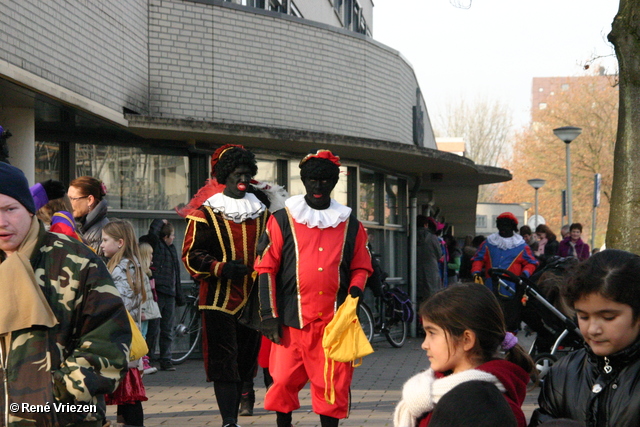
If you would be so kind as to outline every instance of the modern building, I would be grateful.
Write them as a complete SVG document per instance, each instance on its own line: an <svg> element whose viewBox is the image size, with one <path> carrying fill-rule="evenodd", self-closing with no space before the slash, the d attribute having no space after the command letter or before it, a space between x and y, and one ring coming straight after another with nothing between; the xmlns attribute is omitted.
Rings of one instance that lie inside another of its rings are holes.
<svg viewBox="0 0 640 427"><path fill-rule="evenodd" d="M518 221L518 228L524 225L527 225L527 213L520 204L510 203L478 203L477 206L475 231L474 235L483 235L486 237L498 231L496 224L497 217L504 212L512 212ZM457 236L461 238L465 236Z"/></svg>
<svg viewBox="0 0 640 427"><path fill-rule="evenodd" d="M143 234L152 218L169 218L177 224L177 237L185 227L173 208L188 201L209 176L209 156L220 144L239 143L251 149L259 159L259 179L283 184L293 195L303 192L297 162L312 149L331 149L343 160L343 173L334 197L352 207L369 230L374 250L383 255L383 268L407 285L412 281L410 230L416 213L433 215L455 227L457 236L475 233L478 185L511 180L508 170L475 164L466 158L437 149L425 101L412 67L399 52L374 40L372 0L90 0L78 2L59 0L3 1L0 25L0 123L14 135L8 140L10 162L24 170L32 183L51 178L67 183L76 176L89 175L103 179L109 190L110 217L129 217Z"/></svg>
<svg viewBox="0 0 640 427"><path fill-rule="evenodd" d="M588 86L598 90L607 90L618 89L617 80L617 76L606 74L605 67L599 67L597 75L573 76L545 77L534 77L532 81L532 104L531 109L532 121L535 121L536 111L546 110L552 99L558 94L568 91L573 88Z"/></svg>

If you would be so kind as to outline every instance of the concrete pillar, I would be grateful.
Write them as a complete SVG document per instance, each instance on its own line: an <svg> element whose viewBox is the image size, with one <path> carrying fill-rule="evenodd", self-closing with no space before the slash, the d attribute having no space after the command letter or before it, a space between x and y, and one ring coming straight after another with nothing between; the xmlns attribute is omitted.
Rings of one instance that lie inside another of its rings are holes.
<svg viewBox="0 0 640 427"><path fill-rule="evenodd" d="M12 165L21 169L25 174L31 186L35 183L35 112L33 108L26 108L10 107L0 110L0 123L5 129L10 131L12 135L8 140L9 161Z"/></svg>

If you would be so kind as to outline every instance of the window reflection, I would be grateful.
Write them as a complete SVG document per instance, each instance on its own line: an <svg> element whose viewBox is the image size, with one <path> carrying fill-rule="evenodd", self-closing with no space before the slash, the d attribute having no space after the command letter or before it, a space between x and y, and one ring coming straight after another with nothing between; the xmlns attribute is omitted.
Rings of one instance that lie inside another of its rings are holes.
<svg viewBox="0 0 640 427"><path fill-rule="evenodd" d="M378 218L376 214L376 207L378 198L378 194L376 192L376 178L374 172L364 169L360 169L360 200L358 214L359 219L363 221L377 222Z"/></svg>
<svg viewBox="0 0 640 427"><path fill-rule="evenodd" d="M387 176L385 180L385 224L398 224L398 179L395 177Z"/></svg>
<svg viewBox="0 0 640 427"><path fill-rule="evenodd" d="M60 166L60 144L56 142L46 142L36 141L35 146L35 182L42 182L49 179L60 180L59 174Z"/></svg>
<svg viewBox="0 0 640 427"><path fill-rule="evenodd" d="M108 190L107 199L111 208L120 209L147 210L170 210L179 205L188 202L188 158L184 156L174 156L144 153L141 148L133 147L103 146L78 144L76 148L76 174L73 178L86 175L101 179L105 184Z"/></svg>

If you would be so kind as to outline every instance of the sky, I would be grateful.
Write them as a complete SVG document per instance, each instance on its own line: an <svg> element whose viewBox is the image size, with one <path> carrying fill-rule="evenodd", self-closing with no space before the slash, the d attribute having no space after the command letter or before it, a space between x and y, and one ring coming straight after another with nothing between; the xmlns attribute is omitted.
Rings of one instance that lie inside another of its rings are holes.
<svg viewBox="0 0 640 427"><path fill-rule="evenodd" d="M373 19L373 38L401 53L413 67L423 94L431 120L435 122L447 103L455 102L462 97L471 101L480 97L503 102L511 108L515 127L525 126L530 117L532 77L578 76L584 75L583 64L596 55L609 57L598 60L610 74L617 71L617 63L612 46L606 39L619 4L617 0L474 0L469 9L458 8L449 0L374 0ZM471 0L458 0L468 5Z"/></svg>

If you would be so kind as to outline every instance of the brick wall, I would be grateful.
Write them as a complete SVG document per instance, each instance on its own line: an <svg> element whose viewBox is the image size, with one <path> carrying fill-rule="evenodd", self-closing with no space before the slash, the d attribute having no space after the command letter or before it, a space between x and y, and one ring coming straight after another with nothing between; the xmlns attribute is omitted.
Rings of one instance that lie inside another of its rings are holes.
<svg viewBox="0 0 640 427"><path fill-rule="evenodd" d="M119 112L125 107L144 113L147 109L148 92L147 21L147 0L88 0L78 1L56 0L3 0L0 15L0 58L27 71Z"/></svg>
<svg viewBox="0 0 640 427"><path fill-rule="evenodd" d="M213 1L208 4L181 0L88 0L76 1L54 0L4 0L0 17L0 59L119 112L125 107L145 115L292 129L369 138L413 144L412 108L416 101L417 82L412 69L397 52L362 36L328 26L268 12L247 10L228 3ZM425 146L436 148L426 113Z"/></svg>
<svg viewBox="0 0 640 427"><path fill-rule="evenodd" d="M151 0L149 8L151 115L172 118L190 118L198 120L299 129L402 142L412 144L412 107L415 103L417 83L412 69L395 51L374 42L325 25L299 21L258 11L244 11L237 8L175 0ZM425 134L425 145L433 144L429 129Z"/></svg>

